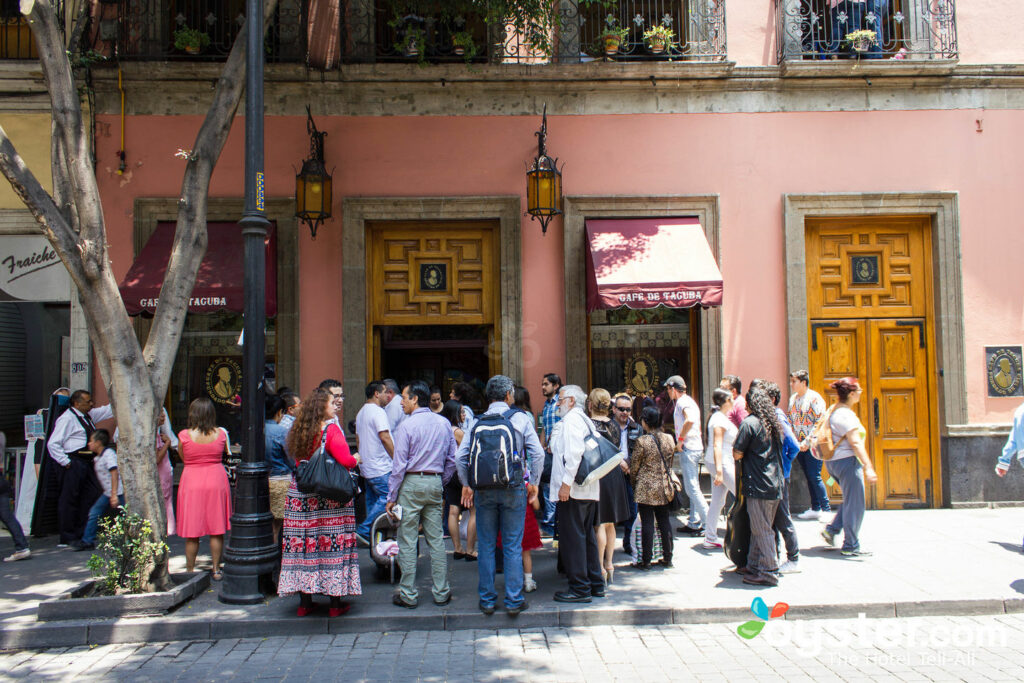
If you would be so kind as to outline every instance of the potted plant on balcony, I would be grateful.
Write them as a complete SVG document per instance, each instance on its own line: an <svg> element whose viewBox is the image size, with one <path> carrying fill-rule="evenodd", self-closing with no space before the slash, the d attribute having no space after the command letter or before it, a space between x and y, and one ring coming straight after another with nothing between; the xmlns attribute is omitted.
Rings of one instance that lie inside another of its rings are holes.
<svg viewBox="0 0 1024 683"><path fill-rule="evenodd" d="M663 23L654 26L643 32L643 37L647 46L651 53L658 54L664 52L674 37L674 31Z"/></svg>
<svg viewBox="0 0 1024 683"><path fill-rule="evenodd" d="M614 55L618 53L622 42L624 42L628 34L628 29L618 27L618 21L610 12L605 19L605 26L598 38L598 44L599 50L603 50L605 55Z"/></svg>
<svg viewBox="0 0 1024 683"><path fill-rule="evenodd" d="M191 55L199 54L201 50L209 45L210 39L208 34L197 29L191 29L185 25L174 32L174 47L179 50Z"/></svg>
<svg viewBox="0 0 1024 683"><path fill-rule="evenodd" d="M458 56L463 56L468 60L475 56L476 52L476 47L471 33L467 31L459 31L452 35L453 53Z"/></svg>
<svg viewBox="0 0 1024 683"><path fill-rule="evenodd" d="M876 31L864 29L851 32L845 35L845 40L855 52L859 55L866 52L876 45L878 41Z"/></svg>

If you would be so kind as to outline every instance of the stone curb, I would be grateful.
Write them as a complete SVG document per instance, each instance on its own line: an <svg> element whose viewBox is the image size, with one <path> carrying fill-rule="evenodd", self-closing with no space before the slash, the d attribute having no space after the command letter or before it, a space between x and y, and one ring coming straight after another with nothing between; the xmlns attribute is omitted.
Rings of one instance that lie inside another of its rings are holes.
<svg viewBox="0 0 1024 683"><path fill-rule="evenodd" d="M75 588L67 591L54 598L41 601L37 609L37 620L42 621L60 621L95 618L113 618L136 615L156 615L168 612L206 590L210 584L210 572L201 571L190 573L175 573L170 576L181 582L169 591L134 595L106 596L78 598L79 594L98 582L94 579L87 580Z"/></svg>
<svg viewBox="0 0 1024 683"><path fill-rule="evenodd" d="M333 619L318 617L299 619L294 617L251 620L231 620L169 616L122 619L65 621L0 627L0 650L185 640L213 640L225 638L246 638L351 633L394 631L413 631L590 626L597 625L640 625L701 624L743 621L751 617L749 608L657 608L569 609L557 607L553 609L530 609L512 619L500 611L489 617L479 613L409 614L352 616ZM832 605L793 605L784 619L832 619L855 618L863 614L870 618L983 615L1017 613L1024 612L1024 599L1010 598L836 604Z"/></svg>

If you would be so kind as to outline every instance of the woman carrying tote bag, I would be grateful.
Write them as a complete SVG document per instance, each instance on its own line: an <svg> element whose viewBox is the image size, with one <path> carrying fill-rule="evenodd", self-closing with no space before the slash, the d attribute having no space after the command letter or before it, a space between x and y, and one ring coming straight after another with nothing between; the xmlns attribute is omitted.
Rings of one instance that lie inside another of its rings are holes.
<svg viewBox="0 0 1024 683"><path fill-rule="evenodd" d="M673 437L661 431L662 417L656 406L648 406L641 412L641 424L645 433L636 441L630 463L630 476L641 521L642 536L640 569L650 569L653 549L655 519L660 533L663 556L661 563L667 567L672 567L673 539L669 509L676 492L669 475L675 444Z"/></svg>
<svg viewBox="0 0 1024 683"><path fill-rule="evenodd" d="M361 589L355 533L356 525L353 501L349 500L346 504L311 493L299 492L294 476L287 493L282 532L282 564L278 588L279 595L283 596L298 592L301 598L297 616L304 616L315 612L312 594L323 594L330 597L329 617L339 616L349 611L350 605L341 601L342 596L361 594ZM343 398L318 387L303 402L288 436L287 449L299 463L306 461L320 449L322 442L326 454L345 467L354 469L358 464L358 457L351 454L344 436L334 420Z"/></svg>

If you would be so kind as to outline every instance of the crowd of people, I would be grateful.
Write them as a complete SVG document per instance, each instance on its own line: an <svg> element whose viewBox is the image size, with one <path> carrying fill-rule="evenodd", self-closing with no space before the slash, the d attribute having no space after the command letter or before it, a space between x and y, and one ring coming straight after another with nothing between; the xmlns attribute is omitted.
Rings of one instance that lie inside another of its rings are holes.
<svg viewBox="0 0 1024 683"><path fill-rule="evenodd" d="M286 388L266 397L264 434L274 535L281 548L278 594L299 594L299 616L315 612L314 595L330 597L329 615L343 615L351 606L342 599L362 593L359 553L381 539L377 528L392 529L398 569L394 605L412 610L420 601L416 578L420 534L430 558L432 601L441 606L452 600L445 535L451 538L453 560L477 563L479 610L491 615L500 601L511 616L529 608L525 595L537 590L531 552L543 547L543 538L554 538L566 587L554 593L554 601L580 603L603 597L615 578L619 534L637 572L673 566L675 533L701 537L704 551L725 552L746 584L776 586L780 576L799 571L800 547L793 519L826 521L819 536L831 548L842 536L841 554L852 557L870 554L859 545L866 484L876 479L856 410L862 387L852 376L831 383L837 401L831 406L810 387L807 371L790 373L788 407L776 382L755 379L744 389L740 378L727 374L711 395L710 416L705 421L682 376L671 376L653 397L564 384L558 374L546 374L540 384L544 402L535 415L528 390L497 374L484 385L482 412L473 411L473 386L456 382L445 399L440 388L421 382L371 381L365 388L365 400L350 428L357 446L351 450L341 419L344 395L340 381L326 380L304 398ZM216 425L216 411L207 397L190 404L186 428L175 436L164 413L153 449L167 505L169 532L184 537L187 570L194 570L201 538L209 537L214 580L219 580L224 534L230 530L231 488L223 463L230 450L228 433ZM94 426L112 415L109 406L95 407L87 391L69 394L69 408L56 421L45 447L62 474L58 511L61 546L82 550L95 547L99 519L125 505L114 445L117 435ZM337 501L297 489L296 467L320 451L357 475L362 492L358 526L356 500ZM596 439L608 440L622 459L599 478L579 477ZM790 509L790 474L794 460L804 469L811 508L795 516ZM844 501L832 509L816 445L826 424L831 455L824 464L828 484L837 483ZM31 556L17 520L4 516L16 545L9 562ZM183 466L174 503L169 450L177 451ZM698 481L702 465L711 477L710 504ZM686 523L673 530L673 513L687 509ZM503 596L499 596L494 577L503 571ZM489 458L500 451L497 472ZM1009 458L1003 457L998 472L1004 474Z"/></svg>

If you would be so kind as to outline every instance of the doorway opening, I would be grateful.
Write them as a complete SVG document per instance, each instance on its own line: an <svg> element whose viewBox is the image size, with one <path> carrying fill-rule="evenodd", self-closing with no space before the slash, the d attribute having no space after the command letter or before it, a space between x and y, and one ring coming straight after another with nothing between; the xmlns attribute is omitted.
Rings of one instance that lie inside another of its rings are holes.
<svg viewBox="0 0 1024 683"><path fill-rule="evenodd" d="M378 327L380 358L380 378L394 378L400 383L419 379L431 386L440 387L445 401L455 382L466 382L473 387L478 398L483 396L484 385L490 374L490 359L488 351L492 335L491 325L397 325ZM477 411L481 406L477 405L472 408Z"/></svg>

